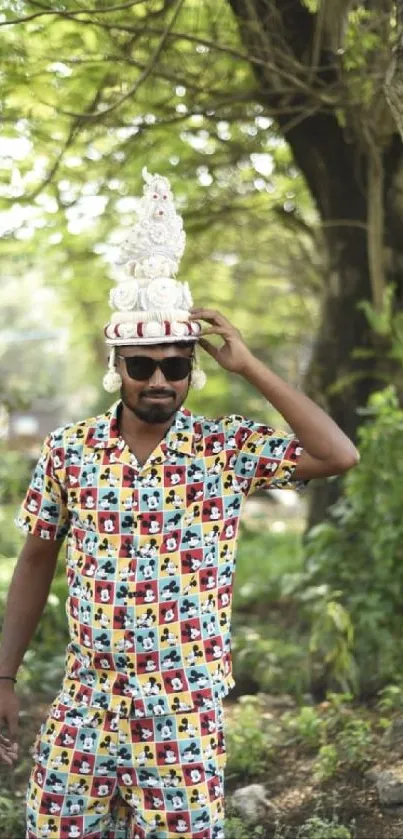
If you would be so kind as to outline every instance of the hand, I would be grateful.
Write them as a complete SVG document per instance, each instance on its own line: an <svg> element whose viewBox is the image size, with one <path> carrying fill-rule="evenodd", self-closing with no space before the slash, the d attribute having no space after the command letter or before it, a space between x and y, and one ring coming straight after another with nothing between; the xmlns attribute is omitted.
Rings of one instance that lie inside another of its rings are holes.
<svg viewBox="0 0 403 839"><path fill-rule="evenodd" d="M243 341L240 331L233 326L221 313L213 310L201 308L192 308L190 318L198 321L202 320L212 325L208 328L203 328L200 334L199 343L223 368L235 373L242 374L248 365L254 360L254 356ZM222 336L224 343L221 347L217 347L203 337L208 334L217 334Z"/></svg>
<svg viewBox="0 0 403 839"><path fill-rule="evenodd" d="M5 685L7 683L0 681L0 729L6 728L6 733L9 737L0 733L0 760L10 766L17 760L18 755L17 732L18 728L19 706L19 699L14 690L14 685Z"/></svg>

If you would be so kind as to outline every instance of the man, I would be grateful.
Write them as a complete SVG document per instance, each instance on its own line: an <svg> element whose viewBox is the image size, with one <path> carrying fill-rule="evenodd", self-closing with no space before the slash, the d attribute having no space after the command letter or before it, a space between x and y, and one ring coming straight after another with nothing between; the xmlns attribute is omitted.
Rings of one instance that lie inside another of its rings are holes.
<svg viewBox="0 0 403 839"><path fill-rule="evenodd" d="M173 279L185 242L167 179L145 174L146 185L136 228L124 251L124 271L109 299L115 311L104 333L112 349L104 385L109 392L120 388L121 398L106 414L58 429L47 438L17 522L28 533L10 588L0 655L0 716L8 728L8 737L0 737L0 755L10 767L17 757L16 741L18 700L14 692L14 678L46 602L61 543L67 535L68 619L71 639L67 649L65 678L35 741L33 767L27 793L27 839L43 837L87 837L93 839L168 839L180 835L197 839L221 839L224 835L223 780L225 749L222 727L222 699L234 684L231 673L230 632L231 589L239 519L243 499L259 487L293 487L312 478L342 473L358 463L357 450L335 423L307 397L292 388L254 357L236 328L219 312L192 306L189 289ZM182 407L191 384L200 388L204 375L197 369L194 352L196 342L226 370L244 377L282 414L294 433L279 432L238 415L213 420L197 417ZM220 335L222 346L213 345L206 335Z"/></svg>

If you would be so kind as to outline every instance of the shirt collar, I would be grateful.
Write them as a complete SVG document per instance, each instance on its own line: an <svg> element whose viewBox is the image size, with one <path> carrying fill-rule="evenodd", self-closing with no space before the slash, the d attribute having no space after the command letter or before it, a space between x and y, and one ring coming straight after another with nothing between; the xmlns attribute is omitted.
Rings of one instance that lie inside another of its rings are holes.
<svg viewBox="0 0 403 839"><path fill-rule="evenodd" d="M105 414L98 416L88 430L85 445L95 449L104 449L118 447L122 448L122 439L119 432L118 421L119 412L122 404L121 400L117 400L108 410ZM159 444L164 452L168 450L191 456L195 456L195 445L193 425L194 420L192 413L183 407L176 412L174 421Z"/></svg>

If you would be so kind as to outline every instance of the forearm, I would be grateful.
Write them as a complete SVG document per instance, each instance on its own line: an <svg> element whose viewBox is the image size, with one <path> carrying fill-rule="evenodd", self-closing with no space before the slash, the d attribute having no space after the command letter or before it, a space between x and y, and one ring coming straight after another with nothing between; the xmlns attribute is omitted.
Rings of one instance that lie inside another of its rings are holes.
<svg viewBox="0 0 403 839"><path fill-rule="evenodd" d="M243 375L276 409L284 418L300 441L302 446L311 456L321 460L331 459L336 452L340 455L341 450L347 458L357 454L355 447L351 441L331 418L307 396L291 386L274 373L253 356L243 371Z"/></svg>
<svg viewBox="0 0 403 839"><path fill-rule="evenodd" d="M55 566L53 561L43 561L38 564L27 558L22 554L16 566L8 594L3 624L0 648L0 675L15 676L41 617L47 600Z"/></svg>

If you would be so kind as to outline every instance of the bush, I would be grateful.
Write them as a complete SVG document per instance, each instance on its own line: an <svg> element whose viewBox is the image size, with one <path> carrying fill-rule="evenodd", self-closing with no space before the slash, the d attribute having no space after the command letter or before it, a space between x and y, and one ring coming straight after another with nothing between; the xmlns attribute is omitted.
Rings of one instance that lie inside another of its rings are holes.
<svg viewBox="0 0 403 839"><path fill-rule="evenodd" d="M14 504L9 506L0 506L0 556L4 558L10 559L10 565L12 564L12 560L16 558L24 542L24 536L14 524L14 519L18 508ZM1 567L1 571L5 571L8 580L9 575L7 570L6 563L2 560ZM1 576L0 578L0 587L1 585Z"/></svg>
<svg viewBox="0 0 403 839"><path fill-rule="evenodd" d="M378 709L382 712L395 711L403 712L403 685L401 680L396 684L389 684L387 685L379 691L379 698L377 704Z"/></svg>
<svg viewBox="0 0 403 839"><path fill-rule="evenodd" d="M296 715L295 712L287 712L282 715L282 724L289 736L288 742L297 743L305 745L309 748L317 748L321 743L323 739L324 725L324 720L317 710L311 706L303 706Z"/></svg>
<svg viewBox="0 0 403 839"><path fill-rule="evenodd" d="M8 795L0 794L0 835L5 839L11 839L25 836L26 830L25 809L22 805L22 801L18 801L18 806L16 806L16 800Z"/></svg>
<svg viewBox="0 0 403 839"><path fill-rule="evenodd" d="M28 486L30 481L33 464L32 460L22 452L9 450L4 444L0 444L0 505L9 504L18 504L25 495Z"/></svg>
<svg viewBox="0 0 403 839"><path fill-rule="evenodd" d="M295 532L287 531L280 533L272 533L266 528L255 531L241 523L240 539L237 554L236 570L234 590L234 611L241 611L260 604L266 607L269 600L273 601L282 597L282 579L289 573L295 573L302 570L303 553L301 535Z"/></svg>
<svg viewBox="0 0 403 839"><path fill-rule="evenodd" d="M240 779L244 782L261 776L270 760L273 747L273 738L264 727L264 722L260 710L260 704L258 699L252 696L244 696L237 704L230 723L226 728L226 744L228 756L227 771L228 780Z"/></svg>
<svg viewBox="0 0 403 839"><path fill-rule="evenodd" d="M62 549L48 600L28 650L25 655L18 677L19 682L25 690L42 691L47 693L56 692L63 676L65 648L68 641L68 632L65 605L67 597L67 584L64 555L64 549ZM5 522L8 526L2 531L1 546L8 559L2 561L0 573L0 630L2 622L7 595L15 565L15 558L19 551L24 539L13 523L15 508L0 508L0 523ZM8 539L8 544L5 544L4 538Z"/></svg>
<svg viewBox="0 0 403 839"><path fill-rule="evenodd" d="M299 830L298 835L298 839L352 839L352 832L346 827L339 824L336 818L329 821L318 816L314 816L307 821Z"/></svg>
<svg viewBox="0 0 403 839"><path fill-rule="evenodd" d="M345 480L345 496L331 508L331 519L310 530L306 543L307 572L304 584L325 584L332 590L340 590L340 602L351 618L354 629L353 651L356 666L357 690L371 692L378 690L385 682L394 680L394 674L399 671L403 653L403 638L401 632L401 602L403 587L403 519L401 508L403 493L403 448L401 444L403 429L403 411L399 406L395 390L390 387L372 396L366 413L368 421L359 431L361 459L359 466L348 474ZM351 660L346 668L351 668Z"/></svg>
<svg viewBox="0 0 403 839"><path fill-rule="evenodd" d="M320 782L328 780L344 765L360 769L373 758L373 735L370 722L362 717L351 705L352 695L329 693L326 701L315 707L305 705L297 711L285 712L281 718L281 729L277 738L286 745L295 744L317 751L314 767L314 779Z"/></svg>
<svg viewBox="0 0 403 839"><path fill-rule="evenodd" d="M26 686L29 690L50 693L56 692L60 686L64 672L65 648L69 640L67 619L65 611L65 605L68 593L64 559L64 553L63 548L61 552L63 560L58 564L51 590L47 603L29 649L24 657L22 676Z"/></svg>
<svg viewBox="0 0 403 839"><path fill-rule="evenodd" d="M225 821L225 836L229 839L261 839L264 835L264 828L261 826L254 827L246 823L240 818L236 816L228 816Z"/></svg>
<svg viewBox="0 0 403 839"><path fill-rule="evenodd" d="M314 779L320 782L328 780L336 774L339 764L339 757L337 749L334 744L324 744L319 750L317 758L314 765Z"/></svg>
<svg viewBox="0 0 403 839"><path fill-rule="evenodd" d="M249 692L258 691L269 693L290 693L300 697L310 688L310 672L309 637L295 638L295 640L276 637L281 631L281 627L275 627L272 623L254 625L251 617L250 626L235 626L232 646L234 657L234 677L238 685ZM290 636L297 633L290 630ZM270 609L269 601L266 608Z"/></svg>

